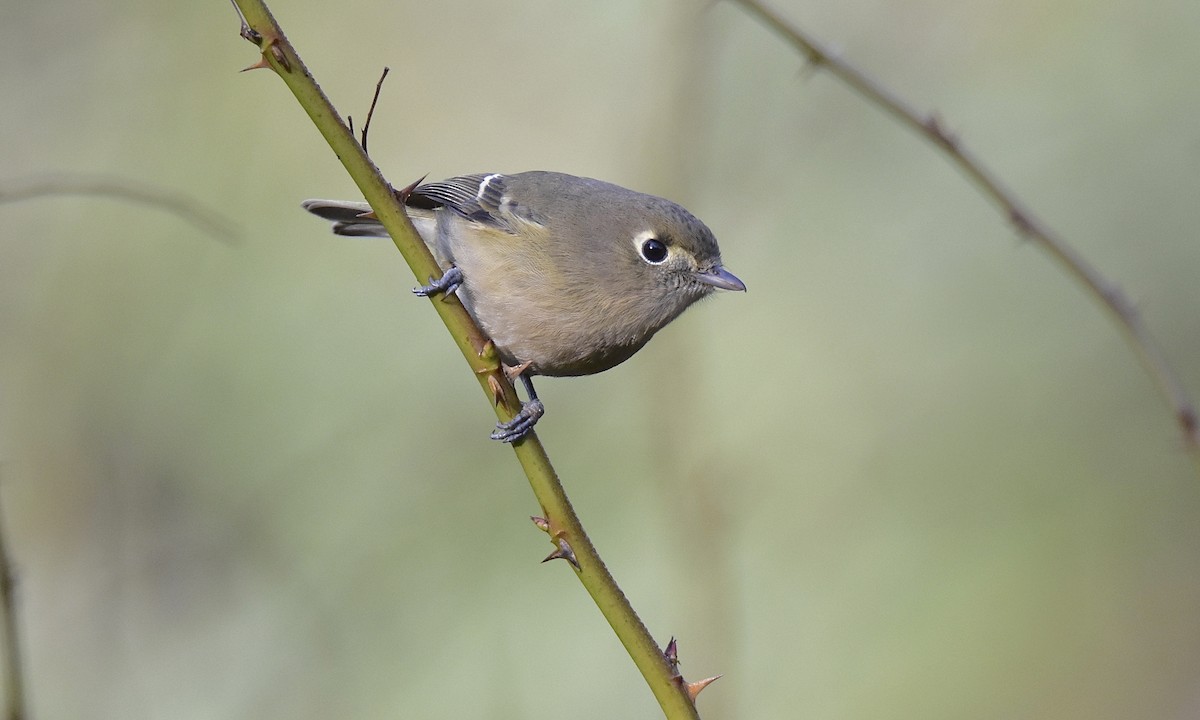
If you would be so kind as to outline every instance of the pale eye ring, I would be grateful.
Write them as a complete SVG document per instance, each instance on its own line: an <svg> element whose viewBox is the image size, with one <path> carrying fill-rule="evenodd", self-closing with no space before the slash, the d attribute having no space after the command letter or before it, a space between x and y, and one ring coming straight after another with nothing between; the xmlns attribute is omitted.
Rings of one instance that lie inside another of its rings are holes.
<svg viewBox="0 0 1200 720"><path fill-rule="evenodd" d="M646 262L656 265L661 264L666 261L669 254L667 246L661 241L654 237L646 238L641 244L640 249L641 255Z"/></svg>

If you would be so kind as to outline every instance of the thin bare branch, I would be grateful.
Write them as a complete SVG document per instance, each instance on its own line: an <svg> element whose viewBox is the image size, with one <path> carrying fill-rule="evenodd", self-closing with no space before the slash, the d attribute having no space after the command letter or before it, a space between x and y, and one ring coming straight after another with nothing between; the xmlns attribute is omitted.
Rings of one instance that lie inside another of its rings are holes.
<svg viewBox="0 0 1200 720"><path fill-rule="evenodd" d="M214 209L205 206L185 195L111 176L66 174L13 179L0 188L0 204L57 196L87 196L112 198L120 201L151 206L176 216L222 243L233 245L240 242L240 235L234 222Z"/></svg>
<svg viewBox="0 0 1200 720"><path fill-rule="evenodd" d="M376 85L374 93L361 133L361 143L364 153L369 156L368 145L368 135L370 126L380 95L382 86L391 69L385 66Z"/></svg>
<svg viewBox="0 0 1200 720"><path fill-rule="evenodd" d="M1200 424L1195 406L1179 378L1146 328L1136 307L1120 287L1108 279L1036 216L950 132L935 114L919 112L887 88L827 48L810 35L789 23L759 0L734 0L795 47L815 69L823 68L870 102L938 147L1001 212L1020 234L1038 244L1107 309L1125 335L1171 409L1193 462L1200 466Z"/></svg>

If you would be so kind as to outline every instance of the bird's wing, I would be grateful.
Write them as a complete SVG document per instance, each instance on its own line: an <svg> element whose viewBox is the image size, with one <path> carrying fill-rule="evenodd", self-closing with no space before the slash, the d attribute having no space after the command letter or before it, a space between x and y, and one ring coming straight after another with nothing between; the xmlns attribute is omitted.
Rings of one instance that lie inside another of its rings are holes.
<svg viewBox="0 0 1200 720"><path fill-rule="evenodd" d="M425 209L447 208L472 221L496 228L512 234L520 234L521 226L530 224L539 226L543 224L542 219L527 206L511 195L506 177L497 173L460 176L436 182L420 185L412 191L406 202L409 206Z"/></svg>

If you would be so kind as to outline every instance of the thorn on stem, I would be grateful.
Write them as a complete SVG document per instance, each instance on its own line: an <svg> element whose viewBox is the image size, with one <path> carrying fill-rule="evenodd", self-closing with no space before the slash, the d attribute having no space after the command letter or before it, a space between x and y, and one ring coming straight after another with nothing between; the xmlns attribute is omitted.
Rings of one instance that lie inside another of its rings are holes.
<svg viewBox="0 0 1200 720"><path fill-rule="evenodd" d="M1198 441L1197 434L1200 427L1200 422L1197 417L1196 411L1190 407L1185 407L1179 411L1179 415L1178 419L1185 432L1187 439L1194 444Z"/></svg>
<svg viewBox="0 0 1200 720"><path fill-rule="evenodd" d="M498 406L503 402L504 396L504 387L497 377L493 374L489 374L487 378L489 392L491 393L494 406Z"/></svg>
<svg viewBox="0 0 1200 720"><path fill-rule="evenodd" d="M722 677L722 675L717 675L705 679L690 683L686 683L684 686L685 691L694 704L699 693L711 684Z"/></svg>
<svg viewBox="0 0 1200 720"><path fill-rule="evenodd" d="M270 67L269 63L267 62L265 54L260 57L259 61L243 69L238 72L245 72L257 69L269 69Z"/></svg>
<svg viewBox="0 0 1200 720"><path fill-rule="evenodd" d="M531 516L530 519L538 529L549 534L551 531L551 527L549 522L546 518L538 516Z"/></svg>
<svg viewBox="0 0 1200 720"><path fill-rule="evenodd" d="M678 684L687 694L690 700L694 703L700 692L722 676L718 675L690 683L686 682L678 670L679 663L678 654L678 646L676 638L672 636L663 653L672 673L672 680Z"/></svg>
<svg viewBox="0 0 1200 720"><path fill-rule="evenodd" d="M425 175L401 189L393 191L394 195L401 204L406 204L408 199L415 190L425 179L428 175Z"/></svg>
<svg viewBox="0 0 1200 720"><path fill-rule="evenodd" d="M532 365L532 361L526 361L515 366L503 365L503 369L506 375L511 381L515 381L519 377Z"/></svg>
<svg viewBox="0 0 1200 720"><path fill-rule="evenodd" d="M1035 235L1033 223L1023 211L1017 208L1012 208L1009 213L1009 220L1020 235L1026 238L1031 237Z"/></svg>
<svg viewBox="0 0 1200 720"><path fill-rule="evenodd" d="M802 64L800 70L800 76L802 80L807 80L815 75L829 63L828 58L814 47L806 45L801 49L802 59Z"/></svg>
<svg viewBox="0 0 1200 720"><path fill-rule="evenodd" d="M930 113L922 124L924 128L934 142L953 154L958 154L958 138L946 130L940 118L936 114Z"/></svg>
<svg viewBox="0 0 1200 720"><path fill-rule="evenodd" d="M483 368L476 370L477 375L487 375L487 384L495 406L499 406L503 401L505 388L496 373L500 369L500 365L494 343L491 339L487 339L477 354L480 359L487 364Z"/></svg>
<svg viewBox="0 0 1200 720"><path fill-rule="evenodd" d="M578 572L581 568L573 550L567 540L562 537L556 538L557 549L541 561L544 563L556 559L566 559Z"/></svg>

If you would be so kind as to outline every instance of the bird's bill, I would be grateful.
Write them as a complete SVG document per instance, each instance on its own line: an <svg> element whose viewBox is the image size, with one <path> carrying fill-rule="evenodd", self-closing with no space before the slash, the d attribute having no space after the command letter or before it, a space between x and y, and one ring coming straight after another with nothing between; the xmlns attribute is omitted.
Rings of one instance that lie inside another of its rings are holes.
<svg viewBox="0 0 1200 720"><path fill-rule="evenodd" d="M734 291L746 291L746 285L738 278L721 266L718 266L711 270L706 272L697 272L693 275L697 281L717 288Z"/></svg>

